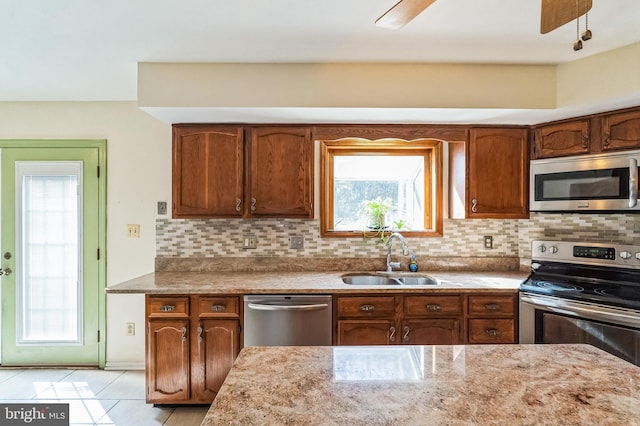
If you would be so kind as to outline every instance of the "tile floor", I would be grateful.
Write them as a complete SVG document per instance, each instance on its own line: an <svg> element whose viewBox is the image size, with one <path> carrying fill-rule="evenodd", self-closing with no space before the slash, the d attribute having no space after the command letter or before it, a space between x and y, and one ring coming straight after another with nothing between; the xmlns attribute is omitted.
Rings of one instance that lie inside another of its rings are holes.
<svg viewBox="0 0 640 426"><path fill-rule="evenodd" d="M209 407L155 407L145 402L145 384L144 371L109 371L93 369L22 369L0 368L0 403L47 402L70 403L70 425L133 426L167 425L172 426L183 426L200 425Z"/></svg>

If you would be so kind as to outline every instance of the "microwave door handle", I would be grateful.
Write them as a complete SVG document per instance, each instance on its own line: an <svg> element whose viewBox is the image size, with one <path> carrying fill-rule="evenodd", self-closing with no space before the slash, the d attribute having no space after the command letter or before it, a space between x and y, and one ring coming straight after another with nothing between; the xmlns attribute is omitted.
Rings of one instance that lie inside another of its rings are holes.
<svg viewBox="0 0 640 426"><path fill-rule="evenodd" d="M629 194L629 207L632 208L637 206L638 200L638 161L634 158L630 158L630 165Z"/></svg>

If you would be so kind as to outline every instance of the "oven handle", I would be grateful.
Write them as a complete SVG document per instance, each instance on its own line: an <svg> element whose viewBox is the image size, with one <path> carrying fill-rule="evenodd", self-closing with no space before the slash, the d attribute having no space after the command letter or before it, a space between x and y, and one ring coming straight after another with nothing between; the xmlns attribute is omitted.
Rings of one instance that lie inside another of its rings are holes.
<svg viewBox="0 0 640 426"><path fill-rule="evenodd" d="M578 317L602 321L614 324L625 325L636 328L640 327L640 313L635 314L631 311L623 311L619 309L604 307L600 305L578 303L555 298L541 297L521 294L521 301L536 307L543 307L552 312Z"/></svg>
<svg viewBox="0 0 640 426"><path fill-rule="evenodd" d="M638 164L637 159L631 157L630 162L630 169L629 192L629 207L632 208L637 205L638 197Z"/></svg>

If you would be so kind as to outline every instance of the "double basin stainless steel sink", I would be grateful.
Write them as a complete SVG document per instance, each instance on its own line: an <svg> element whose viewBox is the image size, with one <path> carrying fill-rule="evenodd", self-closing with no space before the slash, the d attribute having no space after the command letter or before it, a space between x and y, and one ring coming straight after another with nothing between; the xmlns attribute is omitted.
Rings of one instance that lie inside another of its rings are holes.
<svg viewBox="0 0 640 426"><path fill-rule="evenodd" d="M342 279L345 284L354 285L370 286L385 285L438 285L439 281L435 278L424 274L418 275L413 275L386 273L383 272L378 274L374 273L370 274L358 273L360 274L346 274L342 276Z"/></svg>

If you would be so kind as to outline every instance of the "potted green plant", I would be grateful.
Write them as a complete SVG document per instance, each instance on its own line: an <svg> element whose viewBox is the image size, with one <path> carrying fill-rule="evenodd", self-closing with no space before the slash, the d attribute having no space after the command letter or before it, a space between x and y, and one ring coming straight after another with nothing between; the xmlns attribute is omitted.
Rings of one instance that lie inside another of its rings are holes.
<svg viewBox="0 0 640 426"><path fill-rule="evenodd" d="M371 200L364 200L362 209L367 219L367 228L373 230L383 230L386 228L385 219L386 214L390 211L392 204L391 199L389 198L382 199L380 196Z"/></svg>

